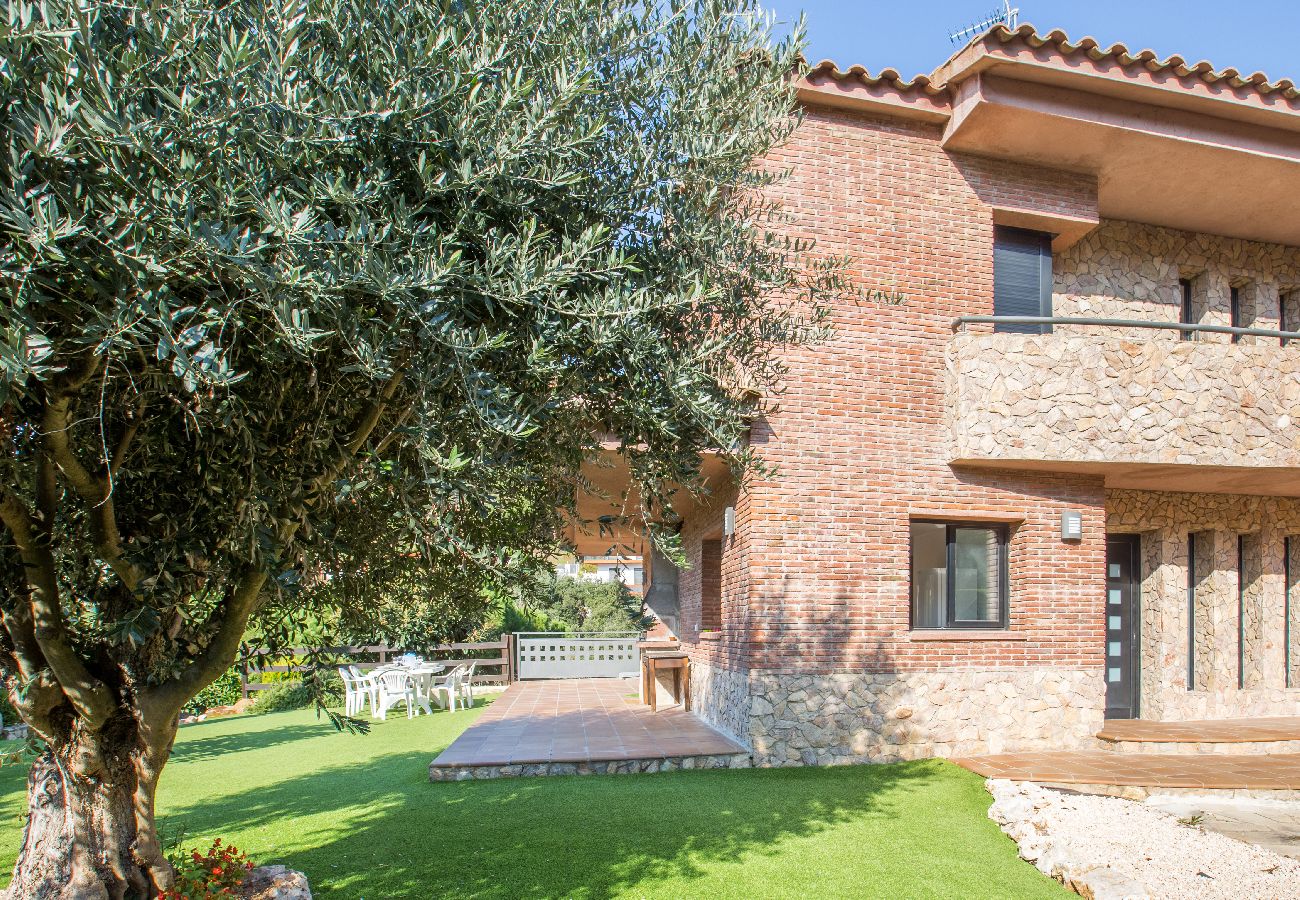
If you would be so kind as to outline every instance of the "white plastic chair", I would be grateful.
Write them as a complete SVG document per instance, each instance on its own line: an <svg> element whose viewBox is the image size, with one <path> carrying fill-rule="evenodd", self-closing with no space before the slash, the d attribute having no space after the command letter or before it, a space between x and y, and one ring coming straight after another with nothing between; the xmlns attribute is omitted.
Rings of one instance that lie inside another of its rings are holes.
<svg viewBox="0 0 1300 900"><path fill-rule="evenodd" d="M415 717L416 701L416 693L412 676L401 669L391 669L374 676L378 687L378 701L374 714L381 720L385 720L387 711L400 703L406 703L408 719Z"/></svg>
<svg viewBox="0 0 1300 900"><path fill-rule="evenodd" d="M473 679L475 674L477 663L471 663L466 667L462 667L464 670L461 682L461 694L462 708L468 708L472 709L474 704L473 687Z"/></svg>
<svg viewBox="0 0 1300 900"><path fill-rule="evenodd" d="M462 683L466 668L465 666L457 666L446 676L432 685L431 693L435 699L445 696L446 700L445 706L450 711L455 711L458 697L461 698L463 707ZM439 698L438 703L443 703Z"/></svg>
<svg viewBox="0 0 1300 900"><path fill-rule="evenodd" d="M348 669L355 683L358 693L358 698L355 713L359 713L363 710L368 702L373 714L378 702L378 687L373 675L378 673L365 673L357 665L349 665Z"/></svg>
<svg viewBox="0 0 1300 900"><path fill-rule="evenodd" d="M361 687L351 673L343 667L338 667L338 673L342 681L345 693L345 715L351 716L356 714L360 708L359 703L364 703L361 694Z"/></svg>

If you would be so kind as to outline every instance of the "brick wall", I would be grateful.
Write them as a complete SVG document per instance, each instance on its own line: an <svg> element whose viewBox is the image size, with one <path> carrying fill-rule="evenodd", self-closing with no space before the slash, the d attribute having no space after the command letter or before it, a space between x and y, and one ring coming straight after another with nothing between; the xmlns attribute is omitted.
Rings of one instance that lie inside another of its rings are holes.
<svg viewBox="0 0 1300 900"><path fill-rule="evenodd" d="M795 235L816 240L818 254L848 257L858 287L897 290L908 298L900 307L857 300L834 311L835 336L827 344L795 353L778 413L754 424L751 441L781 473L749 490L742 528L747 543L748 581L744 609L724 610L724 640L733 640L751 669L809 673L919 671L949 668L1100 667L1102 636L1098 579L1104 560L1104 491L1098 478L950 469L944 455L944 354L958 315L992 313L993 202L1083 216L1095 206L1095 185L1089 178L945 153L936 126L810 108L795 136L770 162L794 174L778 187ZM1011 520L1011 628L1023 640L919 641L909 633L908 519L919 514ZM1059 539L1059 514L1067 508L1084 512L1085 541L1066 544Z"/></svg>

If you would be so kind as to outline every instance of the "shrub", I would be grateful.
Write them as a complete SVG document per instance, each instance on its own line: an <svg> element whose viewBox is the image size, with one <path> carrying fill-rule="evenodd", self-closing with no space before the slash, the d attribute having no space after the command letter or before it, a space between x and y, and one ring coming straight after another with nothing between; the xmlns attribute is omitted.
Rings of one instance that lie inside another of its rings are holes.
<svg viewBox="0 0 1300 900"><path fill-rule="evenodd" d="M187 714L196 714L216 706L232 705L241 698L242 694L239 669L233 667L197 694L185 707L183 712Z"/></svg>
<svg viewBox="0 0 1300 900"><path fill-rule="evenodd" d="M213 900L224 897L236 897L248 873L253 867L244 854L232 845L224 845L218 837L205 855L193 850L189 855L181 854L171 859L175 872L175 882L171 888L159 894L159 900Z"/></svg>
<svg viewBox="0 0 1300 900"><path fill-rule="evenodd" d="M278 682L275 686L256 695L253 711L257 714L286 711L305 708L313 706L314 700L310 685L302 681ZM328 706L341 705L343 697L342 683L336 674L330 673L320 675L322 683L322 696Z"/></svg>

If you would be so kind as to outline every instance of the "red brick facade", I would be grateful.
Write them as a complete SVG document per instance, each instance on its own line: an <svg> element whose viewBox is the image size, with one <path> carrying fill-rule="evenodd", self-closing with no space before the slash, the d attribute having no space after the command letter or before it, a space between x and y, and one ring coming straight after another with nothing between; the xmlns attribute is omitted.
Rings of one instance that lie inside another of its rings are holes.
<svg viewBox="0 0 1300 900"><path fill-rule="evenodd" d="M956 316L992 313L993 204L1071 216L1095 215L1095 182L1082 176L946 153L938 126L811 108L792 139L770 162L793 173L778 189L796 236L815 239L819 254L849 257L856 286L902 293L901 306L865 300L834 310L835 335L828 343L795 354L778 413L754 424L750 440L781 473L752 487L739 504L737 535L725 542L721 641L697 642L700 608L699 541L721 523L720 507L705 521L688 523L684 536L693 568L681 576L683 636L702 660L732 668L789 672L894 672L1020 666L1101 667L1102 616L1097 577L1104 565L1105 495L1100 477L952 469L946 457L944 357ZM917 517L1002 520L1010 524L1010 633L991 633L974 640L923 640L910 629L908 521ZM1058 519L1066 508L1084 513L1084 541L1062 542Z"/></svg>

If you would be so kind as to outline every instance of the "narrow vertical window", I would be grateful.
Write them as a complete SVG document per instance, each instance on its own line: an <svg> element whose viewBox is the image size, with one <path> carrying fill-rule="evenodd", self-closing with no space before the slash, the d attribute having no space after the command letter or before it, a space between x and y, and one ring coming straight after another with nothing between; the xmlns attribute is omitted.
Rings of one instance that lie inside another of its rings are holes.
<svg viewBox="0 0 1300 900"><path fill-rule="evenodd" d="M701 563L700 568L701 590L701 605L700 624L701 630L718 630L722 624L721 598L722 592L722 539L704 539L701 544Z"/></svg>
<svg viewBox="0 0 1300 900"><path fill-rule="evenodd" d="M1284 649L1285 685L1288 689L1293 687L1292 670L1291 623L1291 597L1293 584L1292 559L1292 537L1287 535L1284 539L1283 553L1284 579Z"/></svg>
<svg viewBox="0 0 1300 900"><path fill-rule="evenodd" d="M1233 285L1230 289L1230 325L1235 328L1241 328L1243 319L1241 288ZM1231 337L1231 343L1240 343L1241 336L1234 333Z"/></svg>
<svg viewBox="0 0 1300 900"><path fill-rule="evenodd" d="M1181 278L1179 282L1181 297L1180 324L1196 324L1198 319L1195 315L1193 300L1193 284L1190 278ZM1195 340L1195 332L1189 331L1183 331L1179 333L1181 339L1186 341Z"/></svg>
<svg viewBox="0 0 1300 900"><path fill-rule="evenodd" d="M1300 290L1281 292L1279 299L1279 331L1295 333L1300 328ZM1283 337L1281 341L1281 346L1287 346L1293 340Z"/></svg>
<svg viewBox="0 0 1300 900"><path fill-rule="evenodd" d="M1238 689L1243 689L1245 685L1246 636L1245 613L1246 574L1245 569L1245 539L1243 535L1238 535L1237 546L1237 597L1238 601L1237 646Z"/></svg>
<svg viewBox="0 0 1300 900"><path fill-rule="evenodd" d="M1197 550L1196 533L1188 533L1187 590L1187 689L1191 691L1195 690L1196 678L1196 649L1195 630Z"/></svg>
<svg viewBox="0 0 1300 900"><path fill-rule="evenodd" d="M1053 290L1051 235L1044 232L999 226L994 229L994 315L1012 317L1051 317ZM1015 333L1046 333L1052 330L1050 325L1006 322L995 324L995 331Z"/></svg>

